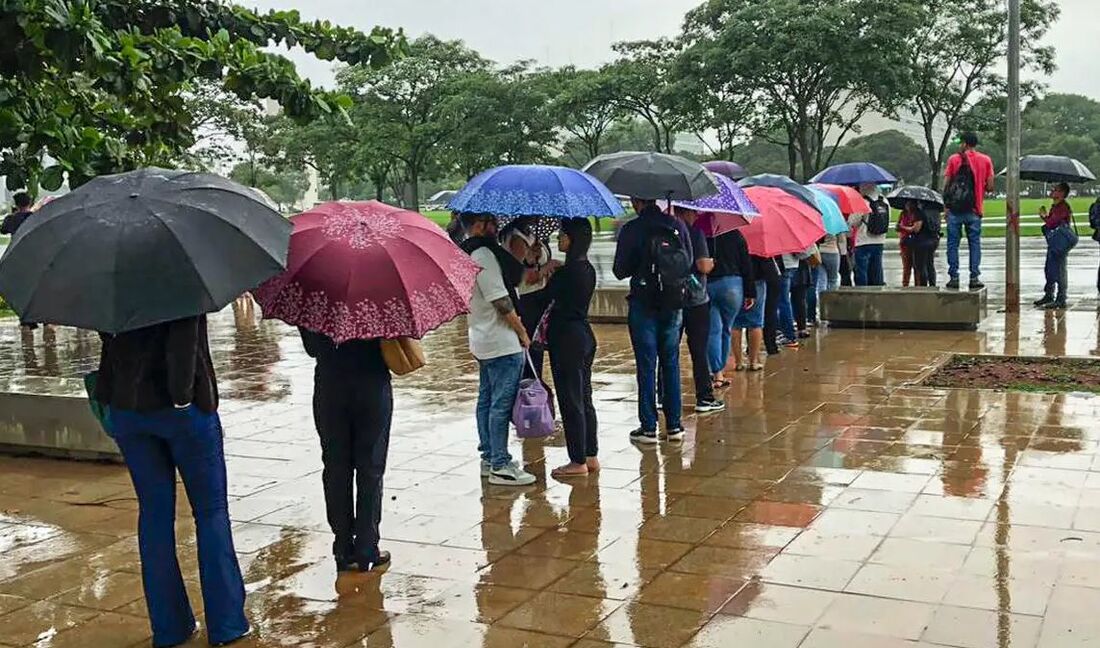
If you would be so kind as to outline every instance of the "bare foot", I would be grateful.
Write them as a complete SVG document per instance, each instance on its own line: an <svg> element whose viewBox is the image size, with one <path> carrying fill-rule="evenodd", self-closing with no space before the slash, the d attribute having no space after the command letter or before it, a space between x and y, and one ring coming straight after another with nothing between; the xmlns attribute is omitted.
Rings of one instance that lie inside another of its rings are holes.
<svg viewBox="0 0 1100 648"><path fill-rule="evenodd" d="M596 457L588 457L586 460L586 466L589 472L598 472L600 469L600 463Z"/></svg>
<svg viewBox="0 0 1100 648"><path fill-rule="evenodd" d="M566 477L583 476L587 475L589 471L586 464L581 464L569 463L552 470L551 476L561 478Z"/></svg>

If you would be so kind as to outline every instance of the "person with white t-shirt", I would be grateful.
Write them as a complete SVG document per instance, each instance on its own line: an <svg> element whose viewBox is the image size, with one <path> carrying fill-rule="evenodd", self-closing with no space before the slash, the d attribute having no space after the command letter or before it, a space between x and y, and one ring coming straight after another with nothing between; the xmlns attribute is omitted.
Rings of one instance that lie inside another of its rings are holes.
<svg viewBox="0 0 1100 648"><path fill-rule="evenodd" d="M476 280L467 319L469 346L479 365L479 393L476 413L481 457L481 472L492 484L521 486L535 483L535 477L514 463L508 451L508 435L512 409L516 399L525 361L525 350L531 342L516 308L517 301L516 287L523 278L524 266L497 242L497 222L493 216L482 214L462 214L462 223L468 237L461 246L482 269Z"/></svg>

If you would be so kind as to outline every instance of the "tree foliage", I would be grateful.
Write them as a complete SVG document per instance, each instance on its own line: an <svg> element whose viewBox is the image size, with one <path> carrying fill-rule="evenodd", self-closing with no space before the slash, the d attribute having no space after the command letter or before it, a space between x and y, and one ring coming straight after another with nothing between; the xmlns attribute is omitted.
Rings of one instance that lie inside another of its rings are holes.
<svg viewBox="0 0 1100 648"><path fill-rule="evenodd" d="M375 67L389 63L403 48L402 34L377 27L369 35L323 22L304 23L295 11L256 12L214 0L148 0L138 3L127 0L0 0L0 175L6 175L11 188L41 184L49 190L59 186L65 173L73 186L99 174L120 171L147 164L167 164L195 143L195 115L190 111L187 96L201 79L215 81L242 100L257 97L276 99L290 118L305 121L340 111L346 102L337 95L316 90L298 76L291 61L261 49L271 44L298 45L322 59ZM46 170L41 166L44 154L57 162Z"/></svg>

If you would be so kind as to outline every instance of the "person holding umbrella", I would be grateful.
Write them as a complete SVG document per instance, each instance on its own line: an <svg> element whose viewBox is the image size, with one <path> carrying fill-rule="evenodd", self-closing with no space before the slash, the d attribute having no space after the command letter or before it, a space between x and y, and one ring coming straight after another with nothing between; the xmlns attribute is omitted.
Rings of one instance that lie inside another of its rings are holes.
<svg viewBox="0 0 1100 648"><path fill-rule="evenodd" d="M1066 182L1058 182L1051 190L1052 207L1048 210L1045 206L1040 208L1040 216L1044 223L1043 229L1048 245L1044 271L1045 275L1044 296L1035 302L1035 306L1052 310L1065 309L1067 304L1068 280L1068 254L1073 245L1060 244L1058 228L1065 228L1068 232L1073 220L1072 211L1067 200L1070 189Z"/></svg>
<svg viewBox="0 0 1100 648"><path fill-rule="evenodd" d="M865 183L860 186L860 193L866 200L870 208L870 214L854 214L848 218L849 225L855 230L855 253L854 282L856 286L884 286L883 255L884 246L890 222L890 206L879 190L877 184Z"/></svg>
<svg viewBox="0 0 1100 648"><path fill-rule="evenodd" d="M712 176L699 164L674 156L656 153L626 152L601 156L590 162L584 170L605 183L611 191L632 197L632 204L638 217L626 223L620 230L612 271L618 279L630 279L628 323L635 358L639 400L639 427L629 434L632 441L644 444L657 444L656 366L659 362L665 376L663 405L669 441L683 439L679 352L682 312L696 257L689 232L683 222L663 212L657 205L656 200L692 200L719 193L719 188Z"/></svg>
<svg viewBox="0 0 1100 648"><path fill-rule="evenodd" d="M223 309L239 295L285 268L290 225L252 190L215 175L153 168L97 178L45 206L25 223L0 262L0 292L24 319L99 331L103 341L98 372L85 377L92 399L106 408L105 429L118 445L133 482L139 509L138 540L144 593L155 646L186 643L197 628L176 553L175 521L177 472L183 480L195 520L199 567L208 639L215 645L231 643L250 632L244 612L244 586L234 547L228 513L226 471L216 381L208 347L205 314Z"/></svg>

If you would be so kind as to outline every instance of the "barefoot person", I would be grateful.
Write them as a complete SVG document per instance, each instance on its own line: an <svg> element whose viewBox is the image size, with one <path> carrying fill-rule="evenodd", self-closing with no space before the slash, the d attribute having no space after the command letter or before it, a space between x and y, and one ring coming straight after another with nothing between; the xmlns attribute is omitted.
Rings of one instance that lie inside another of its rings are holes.
<svg viewBox="0 0 1100 648"><path fill-rule="evenodd" d="M596 272L586 256L593 240L590 222L582 217L563 220L557 248L566 255L565 263L552 276L546 289L552 304L548 313L547 341L570 462L551 471L554 477L582 476L599 469L596 411L593 404L591 378L596 342L588 320L588 310L595 289Z"/></svg>

